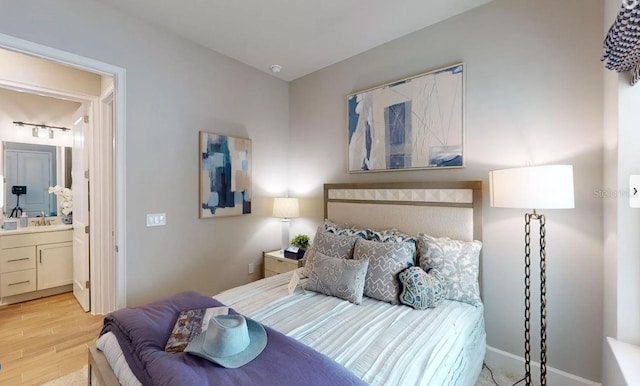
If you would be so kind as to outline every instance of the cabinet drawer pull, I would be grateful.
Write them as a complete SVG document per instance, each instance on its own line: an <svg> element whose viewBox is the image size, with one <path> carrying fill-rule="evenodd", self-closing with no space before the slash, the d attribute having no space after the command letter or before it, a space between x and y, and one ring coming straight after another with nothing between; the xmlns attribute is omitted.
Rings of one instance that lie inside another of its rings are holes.
<svg viewBox="0 0 640 386"><path fill-rule="evenodd" d="M28 260L31 258L20 258L18 259L7 260L8 263L13 262L15 262Z"/></svg>
<svg viewBox="0 0 640 386"><path fill-rule="evenodd" d="M42 250L39 250L39 261L41 265L42 263Z"/></svg>
<svg viewBox="0 0 640 386"><path fill-rule="evenodd" d="M8 286L12 286L17 285L30 283L30 280L25 280L27 281L23 281L14 283L9 283Z"/></svg>

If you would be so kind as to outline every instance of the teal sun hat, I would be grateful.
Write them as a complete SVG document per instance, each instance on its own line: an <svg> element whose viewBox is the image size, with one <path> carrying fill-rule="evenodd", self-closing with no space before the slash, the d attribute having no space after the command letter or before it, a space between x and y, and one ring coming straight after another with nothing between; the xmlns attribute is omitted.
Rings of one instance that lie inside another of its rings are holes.
<svg viewBox="0 0 640 386"><path fill-rule="evenodd" d="M207 329L192 340L185 349L187 353L198 356L218 364L226 368L238 368L252 361L263 351L267 343L267 335L263 326L257 322L241 315L222 315L211 317Z"/></svg>

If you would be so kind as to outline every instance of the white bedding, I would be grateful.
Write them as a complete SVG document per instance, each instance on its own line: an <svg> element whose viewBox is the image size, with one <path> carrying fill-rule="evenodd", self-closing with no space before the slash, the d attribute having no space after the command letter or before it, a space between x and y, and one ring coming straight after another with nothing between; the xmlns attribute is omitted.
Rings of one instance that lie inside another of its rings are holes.
<svg viewBox="0 0 640 386"><path fill-rule="evenodd" d="M292 273L285 273L222 292L214 297L234 309L303 343L332 358L371 385L474 385L481 370L486 347L483 308L454 301L446 301L435 309L420 311L404 306L393 305L365 297L361 305L355 305L346 301L308 291L304 295L300 289L291 295L287 295L287 285ZM134 385L135 378L126 364L122 365L121 351L113 349L114 335L106 334L98 340L97 347L104 351L122 385Z"/></svg>

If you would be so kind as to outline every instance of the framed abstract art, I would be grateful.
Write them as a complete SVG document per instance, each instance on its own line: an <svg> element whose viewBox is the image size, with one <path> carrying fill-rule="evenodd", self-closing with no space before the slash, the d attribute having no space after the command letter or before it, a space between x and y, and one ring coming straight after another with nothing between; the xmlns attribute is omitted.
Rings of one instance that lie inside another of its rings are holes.
<svg viewBox="0 0 640 386"><path fill-rule="evenodd" d="M416 169L460 168L464 166L463 138L464 130L464 64L460 63L386 84L348 96L348 172L382 171Z"/></svg>
<svg viewBox="0 0 640 386"><path fill-rule="evenodd" d="M200 169L199 180L200 187L199 202L199 218L214 218L241 215L251 213L251 139L242 138L216 134L200 131L199 136Z"/></svg>

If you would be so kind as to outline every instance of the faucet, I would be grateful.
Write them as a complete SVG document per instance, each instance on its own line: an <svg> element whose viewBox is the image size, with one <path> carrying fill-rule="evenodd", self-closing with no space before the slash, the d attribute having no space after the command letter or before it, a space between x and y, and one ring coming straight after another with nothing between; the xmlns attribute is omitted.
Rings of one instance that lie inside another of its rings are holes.
<svg viewBox="0 0 640 386"><path fill-rule="evenodd" d="M45 212L41 210L40 215L40 219L34 224L37 226L42 226L51 225L51 221L50 220L46 220Z"/></svg>

